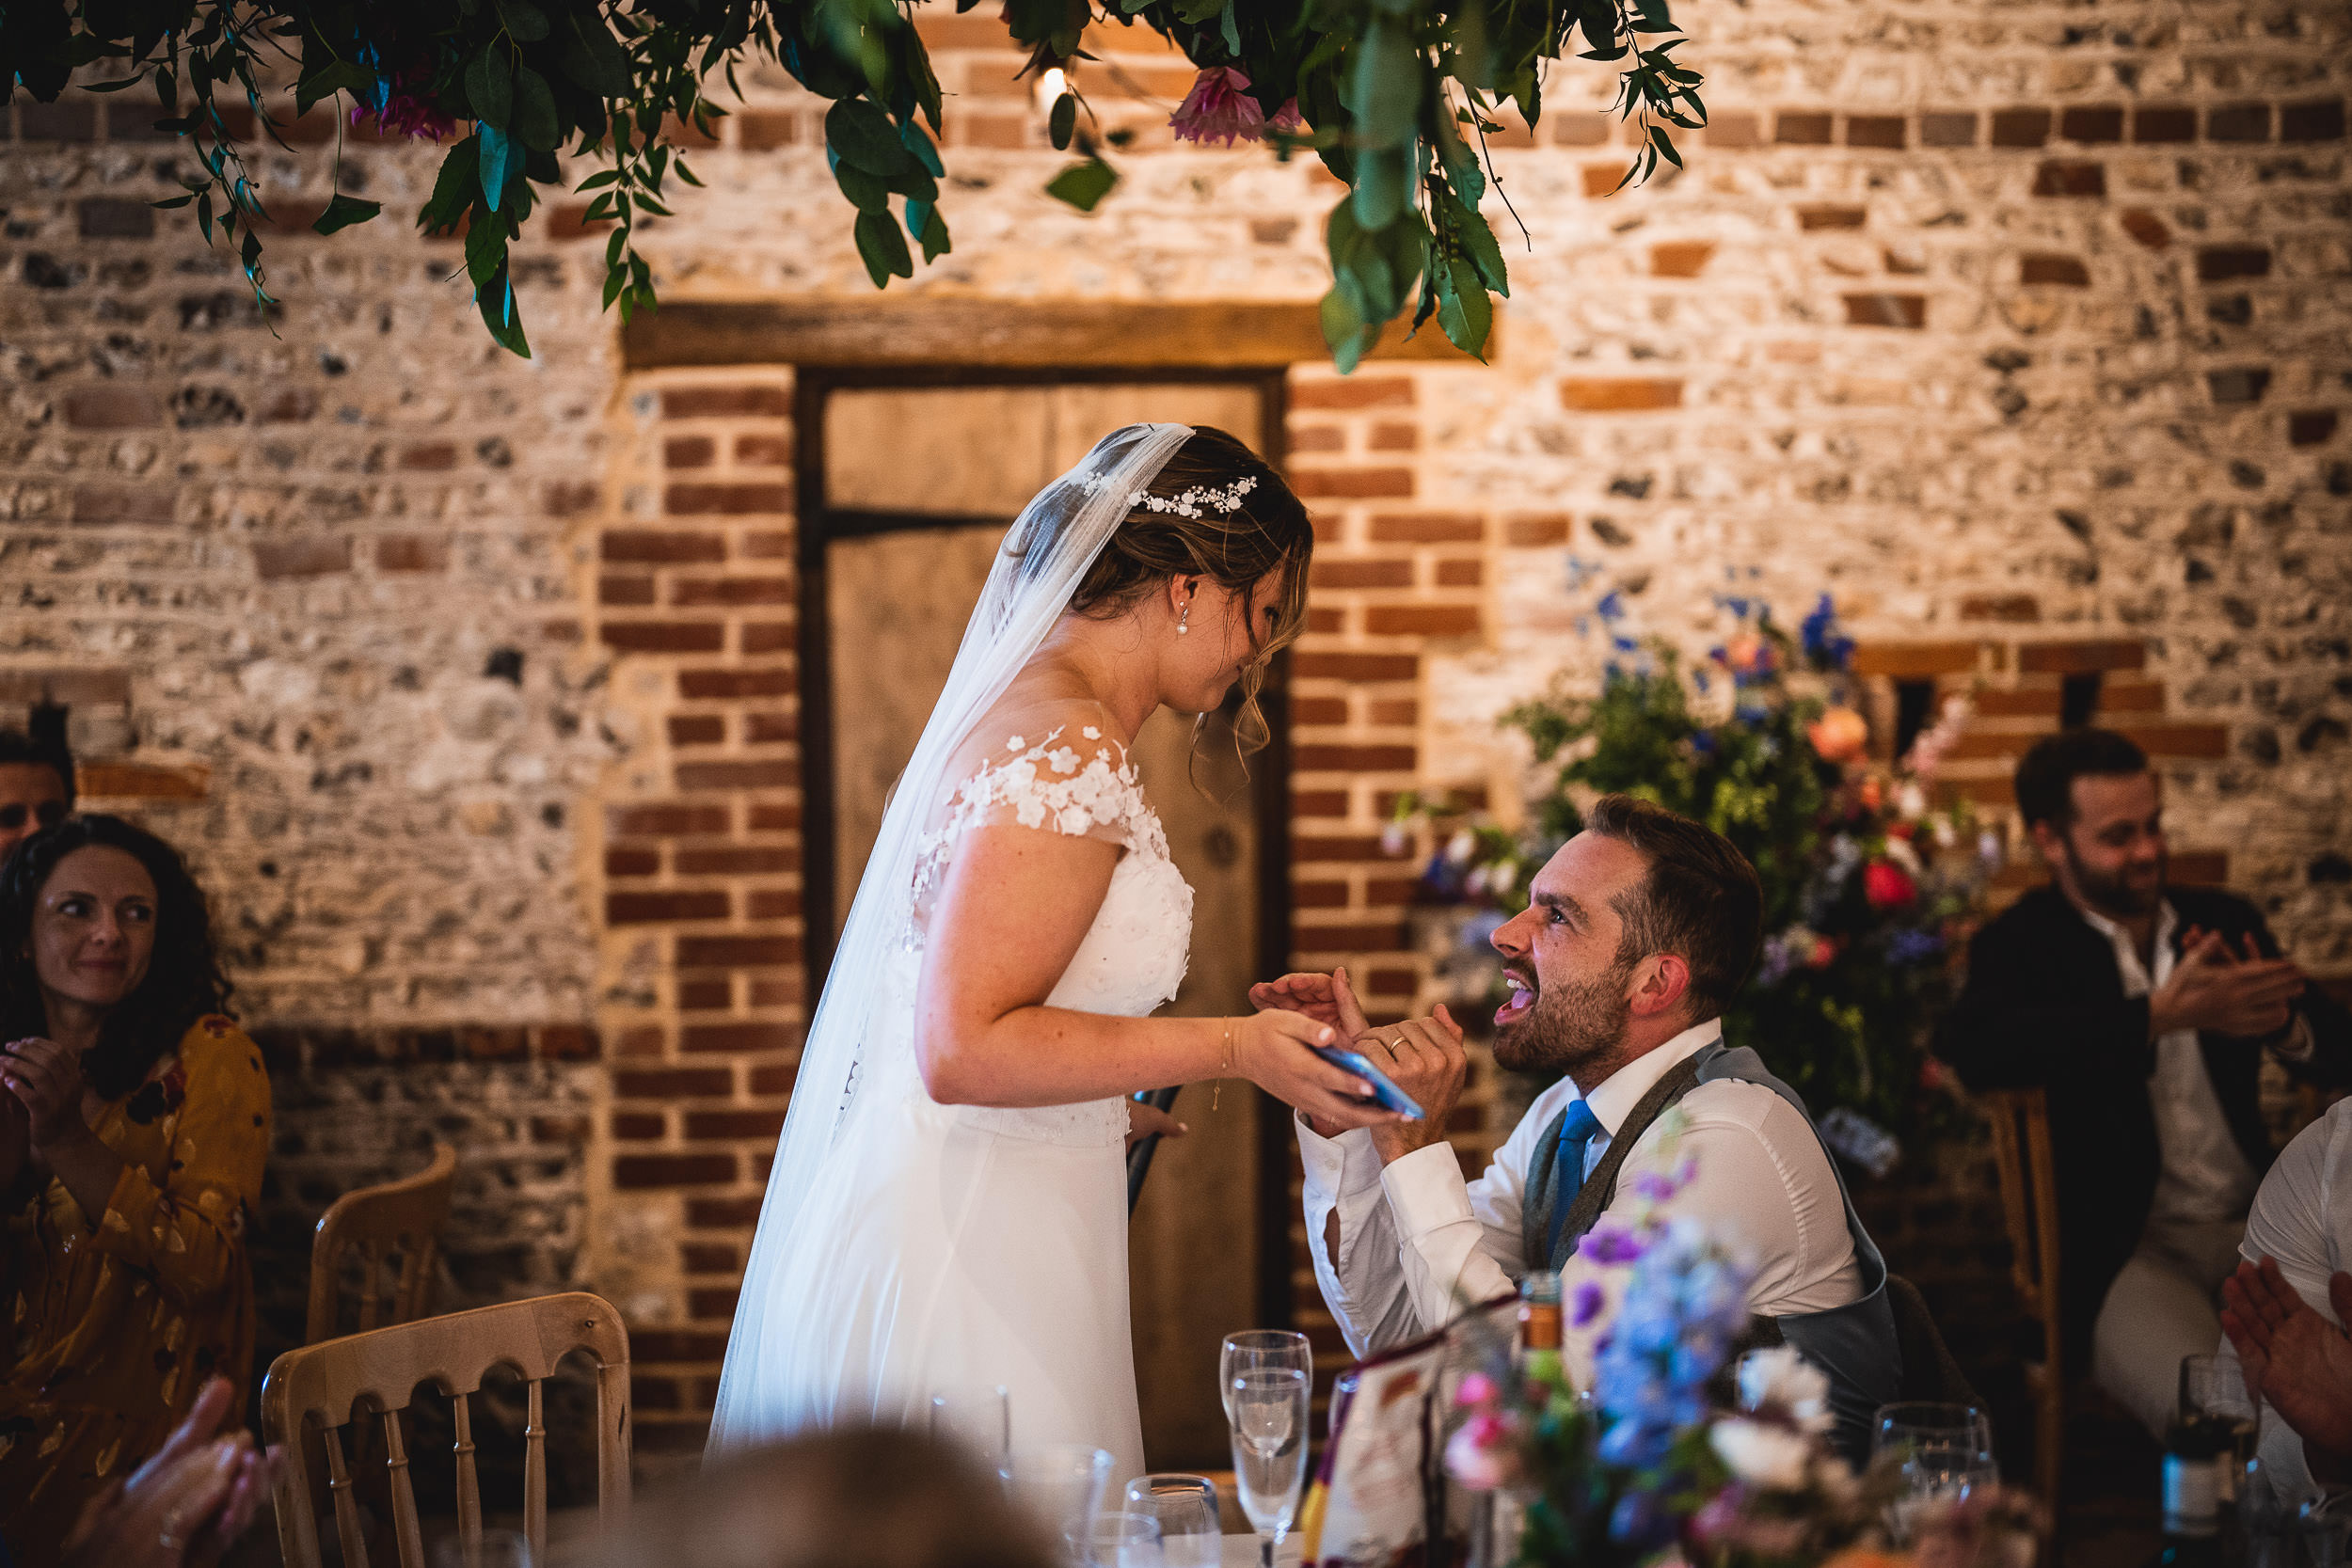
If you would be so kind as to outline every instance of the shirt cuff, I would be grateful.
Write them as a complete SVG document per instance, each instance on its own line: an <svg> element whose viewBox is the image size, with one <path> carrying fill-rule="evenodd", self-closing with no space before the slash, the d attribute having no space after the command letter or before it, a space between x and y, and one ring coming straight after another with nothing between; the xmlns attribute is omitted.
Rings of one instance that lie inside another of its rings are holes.
<svg viewBox="0 0 2352 1568"><path fill-rule="evenodd" d="M1379 1177L1403 1238L1410 1240L1460 1222L1477 1223L1455 1150L1442 1140L1385 1164Z"/></svg>
<svg viewBox="0 0 2352 1568"><path fill-rule="evenodd" d="M1358 1196L1378 1187L1380 1164L1372 1147L1368 1129L1348 1130L1335 1138L1325 1138L1309 1127L1303 1117L1294 1114L1306 1188L1336 1196Z"/></svg>

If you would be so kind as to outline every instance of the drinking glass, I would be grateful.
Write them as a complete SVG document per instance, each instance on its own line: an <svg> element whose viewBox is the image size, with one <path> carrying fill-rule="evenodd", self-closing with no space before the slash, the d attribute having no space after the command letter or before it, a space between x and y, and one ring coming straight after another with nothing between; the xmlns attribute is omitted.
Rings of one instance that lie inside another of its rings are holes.
<svg viewBox="0 0 2352 1568"><path fill-rule="evenodd" d="M2347 1555L2348 1536L2352 1536L2352 1509L2347 1509L2341 1497L2303 1502L2300 1512L2301 1534L2312 1568L2343 1568Z"/></svg>
<svg viewBox="0 0 2352 1568"><path fill-rule="evenodd" d="M1146 1514L1125 1512L1099 1515L1091 1522L1089 1562L1095 1568L1163 1568L1162 1535L1157 1520Z"/></svg>
<svg viewBox="0 0 2352 1568"><path fill-rule="evenodd" d="M1152 1474L1128 1481L1122 1506L1125 1512L1154 1517L1160 1527L1162 1558L1167 1568L1219 1568L1223 1540L1216 1485L1204 1477L1185 1474Z"/></svg>
<svg viewBox="0 0 2352 1568"><path fill-rule="evenodd" d="M1041 1525L1057 1532L1070 1559L1084 1563L1091 1547L1091 1523L1101 1509L1113 1460L1110 1452L1086 1445L1056 1444L1012 1449L1009 1476L1010 1493Z"/></svg>
<svg viewBox="0 0 2352 1568"><path fill-rule="evenodd" d="M521 1531L504 1528L485 1528L481 1531L479 1550L470 1556L466 1552L461 1536L450 1536L437 1543L433 1554L435 1568L532 1568L532 1559L527 1536Z"/></svg>
<svg viewBox="0 0 2352 1568"><path fill-rule="evenodd" d="M1303 1489L1308 1449L1310 1384L1307 1372L1292 1368L1262 1368L1242 1372L1232 1380L1231 1418L1235 1478L1243 1508L1261 1539L1261 1568L1273 1568L1276 1546L1294 1522Z"/></svg>
<svg viewBox="0 0 2352 1568"><path fill-rule="evenodd" d="M2248 1397L2242 1377L2213 1354L2193 1354L2181 1358L2178 1389L2180 1416L2185 1424L2212 1432L2228 1449L2229 1457L2220 1468L2223 1501L2233 1500L2245 1465L2254 1458L2258 1436L2257 1413Z"/></svg>
<svg viewBox="0 0 2352 1568"><path fill-rule="evenodd" d="M1272 1330L1249 1330L1225 1336L1220 1351L1219 1378L1222 1402L1230 1423L1233 1418L1232 1395L1234 1380L1244 1372L1263 1369L1292 1369L1312 1377L1312 1352L1304 1334Z"/></svg>
<svg viewBox="0 0 2352 1568"><path fill-rule="evenodd" d="M929 1431L932 1438L953 1443L965 1449L1003 1481L1009 1478L1010 1434L1009 1391L1002 1386L951 1389L932 1393L929 1406Z"/></svg>
<svg viewBox="0 0 2352 1568"><path fill-rule="evenodd" d="M1889 1527L1899 1544L1908 1541L1914 1517L1924 1506L1940 1501L1959 1501L1997 1481L1988 1420L1975 1406L1908 1402L1881 1407L1875 1423L1873 1455L1887 1453L1899 1455L1904 1489L1890 1510Z"/></svg>

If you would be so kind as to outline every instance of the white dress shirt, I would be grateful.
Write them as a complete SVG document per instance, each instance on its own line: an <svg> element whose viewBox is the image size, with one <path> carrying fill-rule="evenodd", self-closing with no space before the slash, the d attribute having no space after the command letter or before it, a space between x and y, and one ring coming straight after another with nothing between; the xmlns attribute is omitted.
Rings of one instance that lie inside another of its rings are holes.
<svg viewBox="0 0 2352 1568"><path fill-rule="evenodd" d="M1510 1291L1528 1268L1522 1239L1522 1203L1533 1164L1552 1155L1542 1135L1580 1088L1565 1079L1540 1094L1481 1179L1467 1182L1454 1148L1438 1142L1383 1166L1365 1129L1325 1139L1298 1120L1307 1223L1319 1285L1354 1354L1361 1356L1442 1326L1465 1306ZM1775 1316L1829 1309L1859 1299L1862 1281L1835 1172L1805 1117L1773 1090L1756 1083L1719 1081L1696 1085L1679 1101L1682 1118L1662 1117L1639 1138L1623 1166L1609 1214L1629 1217L1638 1175L1667 1175L1686 1159L1695 1165L1693 1180L1658 1211L1662 1217L1699 1217L1717 1240L1756 1265L1750 1310ZM1601 1127L1586 1145L1588 1175L1633 1108L1668 1071L1721 1037L1720 1022L1709 1019L1649 1052L1582 1096ZM1602 1286L1604 1308L1582 1328L1569 1310L1563 1349L1571 1377L1589 1383L1593 1338L1613 1314L1627 1267L1599 1265L1579 1254L1562 1274L1565 1303L1589 1279ZM1338 1234L1327 1243L1327 1229L1335 1215Z"/></svg>
<svg viewBox="0 0 2352 1568"><path fill-rule="evenodd" d="M2330 1275L2352 1268L2352 1100L2341 1101L2294 1139L2272 1165L2254 1198L2240 1253L2248 1261L2275 1259L2284 1278L2303 1300L2330 1323L2342 1326L2328 1293ZM2261 1412L2260 1455L2274 1489L2290 1506L2323 1490L2310 1476L2301 1440L2265 1401ZM2243 1396L2242 1377L2234 1350L2225 1334L2217 1349L2224 1388Z"/></svg>
<svg viewBox="0 0 2352 1568"><path fill-rule="evenodd" d="M2155 1038L2156 1066L2147 1084L2159 1141L2160 1173L2151 1211L2151 1224L2201 1224L2234 1219L2246 1212L2260 1180L2232 1132L2206 1069L2196 1029L2168 1031ZM2110 942L2127 998L2144 997L2169 981L2177 963L2174 942L2179 917L2168 899L2159 905L2153 943L2154 968L2152 975L2127 928L2077 904L2082 918ZM2312 1047L2307 1022L2297 1015L2288 1038L2273 1050L2291 1061L2307 1056Z"/></svg>

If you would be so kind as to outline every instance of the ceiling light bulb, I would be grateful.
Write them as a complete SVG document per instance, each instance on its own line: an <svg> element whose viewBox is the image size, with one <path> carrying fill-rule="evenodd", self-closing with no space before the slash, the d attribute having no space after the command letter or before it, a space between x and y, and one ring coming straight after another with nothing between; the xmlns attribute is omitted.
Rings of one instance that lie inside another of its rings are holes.
<svg viewBox="0 0 2352 1568"><path fill-rule="evenodd" d="M1068 76L1061 68L1050 68L1040 74L1036 83L1035 101L1040 113L1049 113L1054 105L1069 88Z"/></svg>

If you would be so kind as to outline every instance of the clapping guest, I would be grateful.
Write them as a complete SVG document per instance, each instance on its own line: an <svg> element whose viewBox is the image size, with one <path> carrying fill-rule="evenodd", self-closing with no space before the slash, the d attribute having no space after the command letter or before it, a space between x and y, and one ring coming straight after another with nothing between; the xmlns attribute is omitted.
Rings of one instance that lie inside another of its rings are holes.
<svg viewBox="0 0 2352 1568"><path fill-rule="evenodd" d="M253 1348L252 1288L244 1230L259 1193L269 1132L270 1090L257 1050L229 1017L203 897L175 850L120 818L93 815L46 829L20 846L0 873L0 1187L7 1216L0 1260L13 1306L0 1331L0 1533L25 1561L50 1561L86 1501L158 1449L214 1374L226 1378L242 1410Z"/></svg>
<svg viewBox="0 0 2352 1568"><path fill-rule="evenodd" d="M0 729L0 864L18 843L40 830L64 820L72 811L74 797L74 771L72 757L63 746L41 741L14 729Z"/></svg>
<svg viewBox="0 0 2352 1568"><path fill-rule="evenodd" d="M2261 1453L2275 1490L2291 1502L2324 1486L2352 1484L2352 1344L2344 1331L2352 1314L2352 1101L2342 1101L2291 1142L2266 1175L2251 1208L2237 1270L2223 1286L2221 1360L2239 1362L2250 1404L2262 1411Z"/></svg>
<svg viewBox="0 0 2352 1568"><path fill-rule="evenodd" d="M2173 1418L2181 1358L2211 1352L2220 1334L2215 1295L2235 1263L2250 1201L2273 1154L2257 1099L2265 1052L2300 1076L2342 1083L2352 1071L2352 1015L2312 987L2280 950L2254 906L2225 893L2169 883L2161 784L2139 748L2123 736L2088 728L2043 738L2022 758L2014 779L2019 813L2053 879L1985 927L1971 943L1966 986L1946 1022L1938 1049L1972 1089L2042 1086L2047 1094L2056 1172L2066 1356L2159 1435Z"/></svg>

